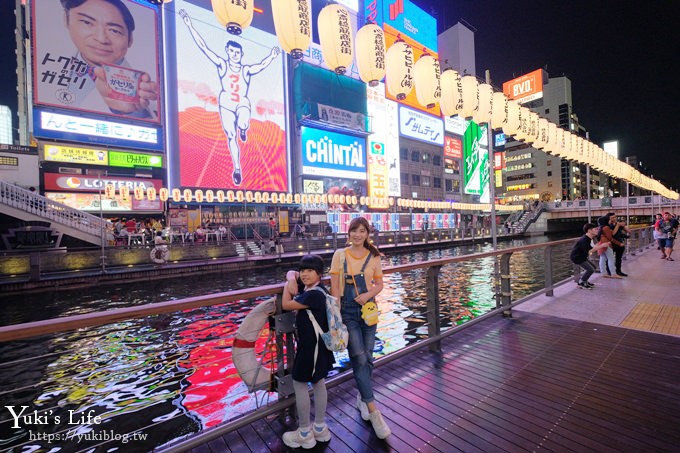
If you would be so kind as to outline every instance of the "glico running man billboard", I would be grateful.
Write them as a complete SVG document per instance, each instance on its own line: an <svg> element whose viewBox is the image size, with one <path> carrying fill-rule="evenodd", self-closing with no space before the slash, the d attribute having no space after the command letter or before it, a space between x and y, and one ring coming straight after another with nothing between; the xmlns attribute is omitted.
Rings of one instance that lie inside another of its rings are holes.
<svg viewBox="0 0 680 453"><path fill-rule="evenodd" d="M283 63L284 58L275 35L263 31L251 25L238 36L230 35L218 22L210 7L202 8L188 1L178 0L169 5L175 13L176 40L177 112L179 152L179 185L186 187L217 188L233 188L270 191L288 191L286 131L285 86Z"/></svg>

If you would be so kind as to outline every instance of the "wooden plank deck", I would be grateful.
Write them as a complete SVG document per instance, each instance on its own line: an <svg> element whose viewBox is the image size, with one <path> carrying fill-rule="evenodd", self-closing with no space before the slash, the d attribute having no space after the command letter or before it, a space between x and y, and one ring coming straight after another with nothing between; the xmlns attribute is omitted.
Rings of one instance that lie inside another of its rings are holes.
<svg viewBox="0 0 680 453"><path fill-rule="evenodd" d="M346 452L353 451L440 452L539 451L680 451L680 338L628 329L529 313L518 312L513 319L493 318L444 340L441 354L422 350L374 370L376 397L393 432L386 441L377 440L368 422L363 422L354 406L356 391L352 380L329 390L327 421L334 438L327 444L318 444L313 451ZM231 433L198 448L193 452L258 451L286 451L280 435L296 426L295 421L278 414Z"/></svg>

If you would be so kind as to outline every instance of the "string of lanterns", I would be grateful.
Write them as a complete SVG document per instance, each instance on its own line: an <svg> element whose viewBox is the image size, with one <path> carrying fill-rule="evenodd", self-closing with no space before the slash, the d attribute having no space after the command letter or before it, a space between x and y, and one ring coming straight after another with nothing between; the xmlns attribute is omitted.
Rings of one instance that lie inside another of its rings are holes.
<svg viewBox="0 0 680 453"><path fill-rule="evenodd" d="M490 211L491 205L487 203L476 204L441 201L429 201L413 199L388 197L373 197L337 194L302 194L233 190L214 190L168 188L142 187L136 187L131 190L126 186L121 186L117 189L113 184L107 184L104 189L104 197L111 199L120 198L124 200L137 200L185 202L208 203L231 203L278 204L345 204L367 206L393 207L396 203L398 207L444 210L463 210ZM497 205L496 209L502 211L509 211L522 210L522 205Z"/></svg>
<svg viewBox="0 0 680 453"><path fill-rule="evenodd" d="M607 153L603 149L582 137L565 130L514 101L510 100L501 92L494 92L492 85L478 82L476 76L463 76L449 68L440 73L440 62L426 50L416 62L413 49L399 38L386 50L383 30L375 24L368 24L358 30L355 41L352 32L349 10L338 4L329 4L320 11L317 25L324 61L338 74L344 74L356 54L357 66L361 80L373 86L384 77L387 91L398 100L403 100L415 86L417 102L429 109L439 105L444 116L461 116L503 131L517 140L532 143L534 147L567 160L589 165L607 175L621 179L641 188L658 193L669 199L678 199L680 195ZM298 60L312 42L311 0L272 0L272 11L277 36L282 49ZM253 1L211 0L214 13L219 21L230 33L237 34L250 25L253 15Z"/></svg>

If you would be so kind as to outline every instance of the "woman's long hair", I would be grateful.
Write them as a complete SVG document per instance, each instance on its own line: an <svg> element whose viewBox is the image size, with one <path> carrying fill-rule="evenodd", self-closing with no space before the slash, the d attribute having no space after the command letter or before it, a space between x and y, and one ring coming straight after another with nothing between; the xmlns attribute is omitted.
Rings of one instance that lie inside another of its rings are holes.
<svg viewBox="0 0 680 453"><path fill-rule="evenodd" d="M363 246L374 256L381 256L381 253L377 247L373 244L369 242L370 234L370 225L368 221L363 217L357 217L352 219L349 225L348 232L348 245L349 243L349 233L357 229L362 226L367 230L368 235L364 242Z"/></svg>

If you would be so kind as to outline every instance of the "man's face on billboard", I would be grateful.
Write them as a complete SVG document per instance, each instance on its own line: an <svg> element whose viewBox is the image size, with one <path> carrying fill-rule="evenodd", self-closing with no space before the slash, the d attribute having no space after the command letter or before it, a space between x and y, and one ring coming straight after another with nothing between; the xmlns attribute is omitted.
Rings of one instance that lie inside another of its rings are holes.
<svg viewBox="0 0 680 453"><path fill-rule="evenodd" d="M241 62L243 51L239 48L231 45L227 45L226 49L228 56L229 61L235 63L239 63Z"/></svg>
<svg viewBox="0 0 680 453"><path fill-rule="evenodd" d="M83 59L90 65L117 64L125 57L127 50L133 43L127 26L120 11L113 5L103 0L88 0L81 5L70 10L67 17L67 24L72 41L76 46Z"/></svg>

